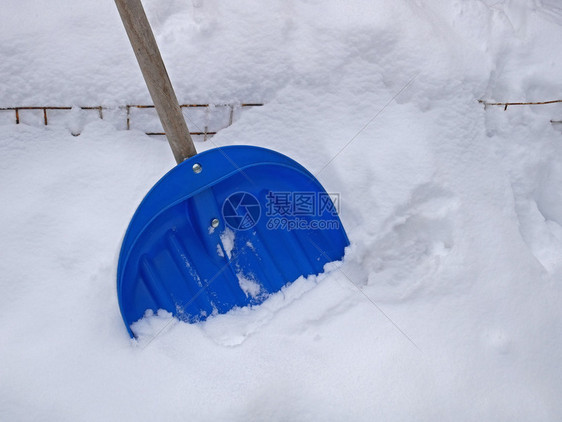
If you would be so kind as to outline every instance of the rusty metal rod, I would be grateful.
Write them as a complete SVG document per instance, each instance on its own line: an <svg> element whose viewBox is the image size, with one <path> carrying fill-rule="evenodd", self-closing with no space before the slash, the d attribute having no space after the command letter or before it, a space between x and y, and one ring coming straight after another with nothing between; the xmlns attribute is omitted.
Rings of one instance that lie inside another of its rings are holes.
<svg viewBox="0 0 562 422"><path fill-rule="evenodd" d="M202 136L207 135L215 135L218 133L216 132L190 132L190 135L198 135ZM144 134L151 136L165 135L165 132L147 132Z"/></svg>
<svg viewBox="0 0 562 422"><path fill-rule="evenodd" d="M131 130L131 117L130 108L147 109L152 109L156 106L148 104L128 104L114 107L108 106L80 106L79 108L83 110L97 110L99 115L100 119L104 119L103 110L126 109L126 126L127 130ZM48 121L47 110L72 110L73 106L19 106L15 107L0 107L0 111L15 111L16 124L20 124L20 110L42 110L44 125L48 125ZM230 107L228 127L233 124L233 114L235 106L242 107L259 107L265 105L262 103L255 103L227 104L228 103L212 104L181 104L180 108L196 108L223 107ZM188 132L192 135L198 135L205 136L205 141L208 135L214 135L218 132L196 131L198 132ZM156 135L165 135L165 132L146 132L147 135L155 136Z"/></svg>
<svg viewBox="0 0 562 422"><path fill-rule="evenodd" d="M70 110L74 107L68 106L17 106L15 107L0 107L0 111L32 110ZM156 106L152 105L129 104L114 107L108 106L80 106L79 108L83 110L103 110L124 109L128 107L139 108L153 108ZM221 102L220 104L182 104L179 106L183 108L196 107L208 107L212 106L217 107L230 107L234 105ZM241 103L239 107L256 107L263 106L263 103Z"/></svg>
<svg viewBox="0 0 562 422"><path fill-rule="evenodd" d="M479 103L484 104L485 107L490 106L503 106L506 111L509 105L510 106L533 105L545 105L558 103L562 103L562 100L554 100L538 102L489 102L485 100L478 100Z"/></svg>

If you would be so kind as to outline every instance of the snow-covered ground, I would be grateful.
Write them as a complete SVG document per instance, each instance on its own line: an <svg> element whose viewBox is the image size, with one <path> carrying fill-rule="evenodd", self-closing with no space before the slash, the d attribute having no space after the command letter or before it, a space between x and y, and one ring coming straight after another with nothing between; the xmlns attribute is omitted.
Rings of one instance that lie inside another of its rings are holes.
<svg viewBox="0 0 562 422"><path fill-rule="evenodd" d="M557 0L426 0L288 1L144 0L146 8L180 102L265 102L265 106L248 110L210 141L196 143L199 151L219 145L244 144L269 147L293 157L316 175L329 192L341 192L341 217L352 243L342 265L316 278L300 279L254 309L239 309L195 325L171 321L164 313L145 320L138 342L130 340L120 317L115 288L116 264L121 238L140 199L175 164L166 142L74 110L47 127L30 111L15 125L12 112L0 112L0 420L372 421L379 420L556 421L562 419L562 188L562 126L549 121L562 119L562 104L484 108L476 100L541 101L562 98L562 7ZM112 0L3 0L0 9L0 107L39 105L112 105L151 102Z"/></svg>

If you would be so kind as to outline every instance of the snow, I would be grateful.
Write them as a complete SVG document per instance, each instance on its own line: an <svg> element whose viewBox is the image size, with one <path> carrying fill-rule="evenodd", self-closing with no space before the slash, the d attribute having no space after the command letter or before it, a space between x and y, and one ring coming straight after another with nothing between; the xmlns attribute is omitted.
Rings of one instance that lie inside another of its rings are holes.
<svg viewBox="0 0 562 422"><path fill-rule="evenodd" d="M352 243L343 261L318 277L299 279L258 306L236 310L195 325L178 322L163 311L140 321L138 341L129 340L117 305L115 273L120 243L131 216L147 190L175 164L166 141L81 113L77 106L151 103L113 2L56 0L27 2L3 0L0 25L0 107L42 105L75 107L46 127L30 113L17 125L0 110L0 420L296 420L434 420L555 421L561 419L562 275L562 129L549 120L562 120L562 104L484 108L476 101L539 101L560 99L562 9L556 0L428 0L288 1L144 0L145 5L180 102L223 103L262 102L207 142L197 142L197 150L242 143L273 148L299 161L319 178L328 191L341 193L341 217Z"/></svg>
<svg viewBox="0 0 562 422"><path fill-rule="evenodd" d="M220 244L217 244L217 254L222 257L226 255L230 260L231 258L233 248L234 250L235 235L234 231L227 227L225 229L220 235Z"/></svg>
<svg viewBox="0 0 562 422"><path fill-rule="evenodd" d="M261 285L254 280L247 277L243 274L237 274L239 282L240 287L247 297L249 296L253 298L258 298L260 294L261 290Z"/></svg>

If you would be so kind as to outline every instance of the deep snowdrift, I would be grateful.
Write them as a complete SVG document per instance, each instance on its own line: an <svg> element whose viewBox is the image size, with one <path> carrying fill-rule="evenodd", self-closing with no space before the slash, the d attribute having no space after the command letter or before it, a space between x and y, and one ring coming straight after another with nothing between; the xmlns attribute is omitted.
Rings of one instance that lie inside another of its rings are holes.
<svg viewBox="0 0 562 422"><path fill-rule="evenodd" d="M219 145L244 144L270 147L293 157L315 174L329 191L342 193L342 219L352 243L343 263L315 279L300 279L257 308L237 310L196 325L173 322L164 313L143 321L139 341L129 340L119 313L115 285L116 260L123 231L142 196L174 163L166 142L95 119L91 122L74 109L60 124L44 127L30 113L27 124L14 125L12 116L0 111L0 288L0 415L2 420L505 420L559 420L562 416L562 370L559 361L562 339L561 283L562 275L562 148L560 128L549 120L562 120L562 105L484 109L476 100L537 101L560 98L562 9L555 0L346 1L144 1L180 102L265 102L265 106L247 111L233 125L196 148L202 150ZM27 105L113 105L151 102L113 2L56 0L28 2L4 0L0 23L0 107Z"/></svg>

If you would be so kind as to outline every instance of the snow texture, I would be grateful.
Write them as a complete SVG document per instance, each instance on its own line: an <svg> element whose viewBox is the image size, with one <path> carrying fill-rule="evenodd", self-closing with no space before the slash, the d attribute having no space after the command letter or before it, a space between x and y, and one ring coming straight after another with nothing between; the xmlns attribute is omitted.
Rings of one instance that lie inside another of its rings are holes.
<svg viewBox="0 0 562 422"><path fill-rule="evenodd" d="M255 280L247 276L242 273L237 273L237 277L239 281L239 285L242 290L246 295L247 297L251 297L255 299L259 297L262 289L261 285Z"/></svg>
<svg viewBox="0 0 562 422"><path fill-rule="evenodd" d="M557 0L420 0L294 1L143 0L180 102L223 103L262 102L207 142L197 142L198 151L224 145L242 144L269 147L294 158L316 175L329 192L341 193L341 217L352 243L342 264L333 263L323 275L297 280L258 306L242 308L190 326L161 311L138 322L139 340L128 339L116 298L116 263L124 230L143 195L175 164L166 142L81 111L77 106L152 103L113 2L57 0L3 0L0 22L0 107L27 105L75 105L45 127L40 112L22 111L22 124L15 125L12 112L0 112L0 420L231 421L441 421L558 421L562 419L562 294L562 125L562 104L484 108L478 101L542 101L562 98L562 8Z"/></svg>
<svg viewBox="0 0 562 422"><path fill-rule="evenodd" d="M220 243L217 247L217 251L220 257L224 257L225 252L228 259L231 259L232 253L233 248L234 250L235 242L235 235L234 231L227 227L226 227L224 231L220 235Z"/></svg>

